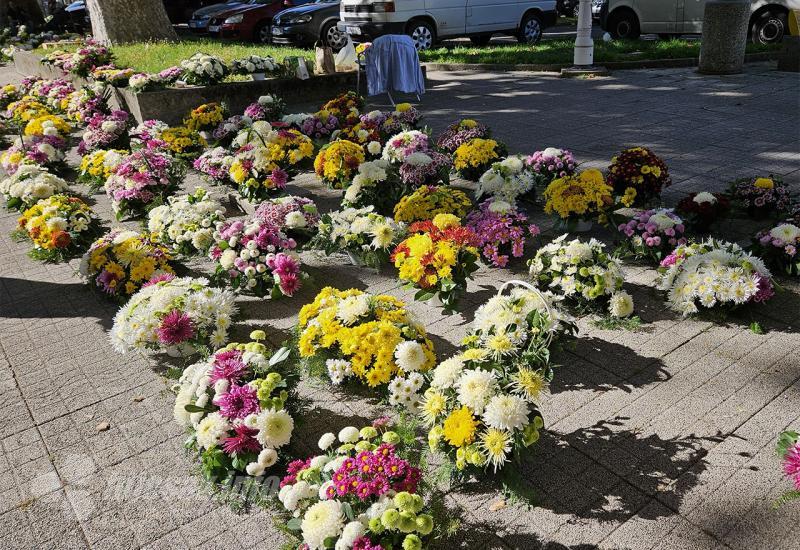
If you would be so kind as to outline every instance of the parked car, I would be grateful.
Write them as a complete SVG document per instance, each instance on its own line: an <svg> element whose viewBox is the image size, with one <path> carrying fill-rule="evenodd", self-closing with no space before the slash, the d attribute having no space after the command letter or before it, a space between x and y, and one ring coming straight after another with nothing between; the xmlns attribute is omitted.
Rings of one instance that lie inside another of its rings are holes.
<svg viewBox="0 0 800 550"><path fill-rule="evenodd" d="M219 3L215 3L199 9L194 12L188 22L189 29L198 34L204 34L208 32L208 27L210 19L218 14L229 11L235 8L248 4L251 0L228 0L227 2Z"/></svg>
<svg viewBox="0 0 800 550"><path fill-rule="evenodd" d="M276 44L289 44L299 46L308 46L320 41L325 45L337 50L341 49L346 43L347 38L345 34L336 27L339 20L340 0L314 0L302 6L287 9L278 13L273 19L272 26L272 42Z"/></svg>
<svg viewBox="0 0 800 550"><path fill-rule="evenodd" d="M279 12L286 8L306 4L311 0L251 0L249 3L214 15L209 22L208 30L209 34L222 38L267 43L271 41L271 25L273 17Z"/></svg>
<svg viewBox="0 0 800 550"><path fill-rule="evenodd" d="M494 34L507 34L518 37L519 42L533 44L540 40L543 29L554 24L557 19L556 0L341 0L339 29L347 33L356 42L368 41L385 34L408 34L414 41L418 50L432 47L440 39L468 36L475 45L486 45Z"/></svg>
<svg viewBox="0 0 800 550"><path fill-rule="evenodd" d="M643 33L654 33L663 38L684 34L701 34L706 0L607 0L600 18L601 26L615 38L637 38ZM800 9L800 0L751 0L751 14L748 32L752 42L764 44L780 42L788 31L788 13L790 9Z"/></svg>

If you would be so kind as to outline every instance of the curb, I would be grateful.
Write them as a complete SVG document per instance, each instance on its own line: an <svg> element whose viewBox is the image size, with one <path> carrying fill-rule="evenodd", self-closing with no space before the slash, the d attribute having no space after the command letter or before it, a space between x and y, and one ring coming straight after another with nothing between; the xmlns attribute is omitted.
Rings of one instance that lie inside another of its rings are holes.
<svg viewBox="0 0 800 550"><path fill-rule="evenodd" d="M516 71L539 72L559 72L563 69L573 67L573 63L546 64L470 64L426 62L422 64L430 71L490 71L507 72ZM610 70L627 70L657 68L680 68L697 66L699 62L699 57L695 58L686 58L604 62L600 60L595 60L598 64ZM760 52L745 55L745 63L771 61L777 61L782 53L777 52Z"/></svg>

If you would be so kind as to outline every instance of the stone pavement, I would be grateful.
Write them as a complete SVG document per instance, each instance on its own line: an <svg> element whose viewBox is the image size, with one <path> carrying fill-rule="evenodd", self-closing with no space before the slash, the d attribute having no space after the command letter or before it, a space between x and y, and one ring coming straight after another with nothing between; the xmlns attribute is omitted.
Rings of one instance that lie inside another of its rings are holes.
<svg viewBox="0 0 800 550"><path fill-rule="evenodd" d="M685 320L666 309L662 295L653 288L654 270L628 265L625 288L633 294L645 327L638 332L600 330L583 318L575 348L559 355L556 376L542 410L548 430L523 464L523 477L536 496L535 507L503 502L501 494L490 482L454 490L448 499L464 508L464 525L453 545L471 548L623 549L800 548L800 506L790 505L774 511L770 504L788 486L773 450L777 435L786 427L800 428L800 322L800 284L782 280L787 291L766 305L722 321ZM172 421L172 398L162 377L164 364L142 356L114 354L106 338L116 307L93 292L74 275L76 265L43 265L26 257L27 247L8 238L17 216L2 211L0 227L0 548L48 549L85 548L277 548L284 540L266 511L255 508L241 515L211 498L192 473L193 463L183 452L183 433ZM781 74L759 64L738 77L699 77L691 69L623 72L592 80L564 80L537 74L431 73L431 88L421 104L429 124L437 131L459 117L473 116L490 125L515 153L553 145L571 148L585 165L605 167L611 155L627 145L647 145L667 159L675 184L665 195L669 203L688 190L721 189L734 176L765 172L780 174L800 192L800 83L794 74ZM292 439L298 453L310 452L321 433L377 416L380 407L368 398L334 393L318 382L307 382L302 393L314 402L310 417ZM519 263L511 271L480 269L461 313L450 317L422 303L409 306L428 326L444 358L463 335L473 310L504 281L525 273ZM318 287L310 285L294 298L274 302L242 298L239 338L255 327L265 327L276 346L291 326L301 305L312 299ZM343 266L342 260L306 253L303 258L319 285L352 286L411 299L390 274ZM292 191L315 195L324 209L335 205L335 196L304 175ZM111 217L106 197L95 195L97 211L108 221ZM728 228L744 240L753 228L735 221ZM751 320L758 320L768 332L759 336L746 329ZM0 84L19 77L0 67ZM188 267L199 273L211 266L202 259ZM192 174L185 187L200 183Z"/></svg>

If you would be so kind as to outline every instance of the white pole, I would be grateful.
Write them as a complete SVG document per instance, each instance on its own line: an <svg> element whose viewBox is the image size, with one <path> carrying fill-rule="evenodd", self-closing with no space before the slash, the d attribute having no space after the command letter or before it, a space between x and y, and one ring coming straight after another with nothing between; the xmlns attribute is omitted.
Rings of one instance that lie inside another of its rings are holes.
<svg viewBox="0 0 800 550"><path fill-rule="evenodd" d="M578 67L585 67L593 65L593 41L591 36L592 26L591 0L580 0L577 27L577 32L574 50L574 65Z"/></svg>

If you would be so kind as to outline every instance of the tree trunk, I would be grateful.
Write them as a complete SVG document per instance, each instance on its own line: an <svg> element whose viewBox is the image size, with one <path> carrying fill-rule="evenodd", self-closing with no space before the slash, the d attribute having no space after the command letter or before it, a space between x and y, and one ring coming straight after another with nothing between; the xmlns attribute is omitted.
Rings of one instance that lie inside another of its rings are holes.
<svg viewBox="0 0 800 550"><path fill-rule="evenodd" d="M176 40L177 36L167 16L162 0L87 0L86 4L90 15L94 38L106 44L115 44L131 42L163 40Z"/></svg>

